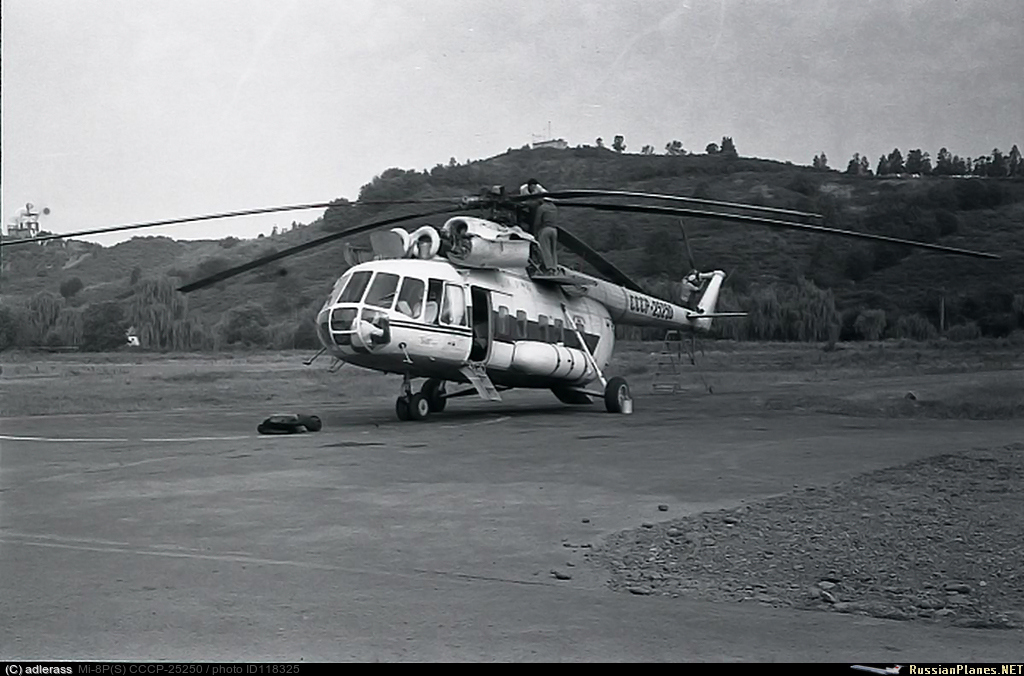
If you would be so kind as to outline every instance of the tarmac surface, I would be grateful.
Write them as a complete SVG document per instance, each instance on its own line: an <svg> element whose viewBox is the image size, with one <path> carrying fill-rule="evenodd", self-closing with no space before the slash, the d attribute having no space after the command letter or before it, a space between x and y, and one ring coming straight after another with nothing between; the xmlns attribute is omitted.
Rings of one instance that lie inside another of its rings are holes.
<svg viewBox="0 0 1024 676"><path fill-rule="evenodd" d="M808 413L749 410L718 395L693 401L681 396L637 396L634 415L607 415L600 404L583 408L563 407L548 393L510 393L501 404L454 399L446 412L425 422L398 422L390 405L306 408L324 419L322 432L289 436L259 436L254 427L273 411L225 410L0 418L0 658L323 661L668 661L993 662L1020 658L1020 631L947 628L861 616L615 593L606 587L607 575L582 560L609 533L708 509L719 509L933 455L1022 441L1019 422L867 419ZM556 568L572 579L555 579Z"/></svg>

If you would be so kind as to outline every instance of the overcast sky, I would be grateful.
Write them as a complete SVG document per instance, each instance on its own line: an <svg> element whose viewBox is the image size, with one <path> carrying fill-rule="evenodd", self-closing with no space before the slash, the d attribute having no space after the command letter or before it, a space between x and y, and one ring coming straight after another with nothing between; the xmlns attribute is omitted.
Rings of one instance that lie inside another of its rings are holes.
<svg viewBox="0 0 1024 676"><path fill-rule="evenodd" d="M458 1L414 0L2 0L2 215L5 222L27 201L52 208L42 227L55 232L206 213L358 196L359 188L389 166L424 170L449 160L484 159L552 133L575 146L622 134L631 153L678 138L689 151L731 135L741 155L808 163L822 150L833 167L844 168L853 152L869 155L873 169L881 153L921 147L934 157L940 147L971 158L1024 142L1024 7L1020 0L576 0ZM309 212L144 231L181 238L253 236L278 224L312 220L318 214ZM133 236L123 233L90 239L108 244Z"/></svg>

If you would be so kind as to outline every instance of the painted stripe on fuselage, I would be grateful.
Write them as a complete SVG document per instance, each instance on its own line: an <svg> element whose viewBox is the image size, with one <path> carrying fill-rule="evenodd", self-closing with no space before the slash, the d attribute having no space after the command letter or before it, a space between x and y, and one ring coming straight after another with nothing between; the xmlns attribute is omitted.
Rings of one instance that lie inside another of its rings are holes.
<svg viewBox="0 0 1024 676"><path fill-rule="evenodd" d="M412 321L390 319L391 326L437 333L467 337L472 335L472 331L469 327L453 326L445 326L432 324L428 324Z"/></svg>

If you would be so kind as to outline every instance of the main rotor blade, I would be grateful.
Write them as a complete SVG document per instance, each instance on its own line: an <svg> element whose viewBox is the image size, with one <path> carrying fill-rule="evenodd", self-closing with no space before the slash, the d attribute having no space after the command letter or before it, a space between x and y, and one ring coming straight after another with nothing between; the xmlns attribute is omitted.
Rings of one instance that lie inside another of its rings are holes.
<svg viewBox="0 0 1024 676"><path fill-rule="evenodd" d="M573 199L583 197L634 197L656 199L698 205L724 207L822 220L823 216L815 213L739 203L718 201L661 194L625 191L589 189L573 189L543 193L542 196L554 199ZM536 198L536 195L516 195L511 200L520 201Z"/></svg>
<svg viewBox="0 0 1024 676"><path fill-rule="evenodd" d="M700 218L723 220L732 222L762 225L773 227L794 229L902 245L973 257L999 260L1000 256L994 254L887 236L846 230L817 225L783 221L739 214L729 214L672 207L664 207L632 204L618 205L598 203L566 202L554 200L560 208L588 208L602 211L640 213L674 216L689 216Z"/></svg>
<svg viewBox="0 0 1024 676"><path fill-rule="evenodd" d="M464 197L439 197L437 198L421 198L394 200L362 200L351 203L352 206L371 205L387 205L410 204L433 204L437 203L456 204L463 202L466 198Z"/></svg>
<svg viewBox="0 0 1024 676"><path fill-rule="evenodd" d="M177 290L186 293L207 287L237 275L273 262L346 237L373 230L377 228L398 223L403 221L460 211L461 208L450 208L388 218L351 227L253 260L249 262L220 272L182 286Z"/></svg>
<svg viewBox="0 0 1024 676"><path fill-rule="evenodd" d="M332 206L334 202L318 202L314 203L263 208L229 212L216 213L166 220L121 225L62 234L57 234L27 239L7 240L0 242L0 246L12 246L22 244L36 243L49 240L70 238L90 235L186 223L268 213L324 208Z"/></svg>
<svg viewBox="0 0 1024 676"><path fill-rule="evenodd" d="M654 295L645 290L603 256L573 234L560 226L557 227L558 235L558 242L587 262L612 281L635 291L649 295Z"/></svg>

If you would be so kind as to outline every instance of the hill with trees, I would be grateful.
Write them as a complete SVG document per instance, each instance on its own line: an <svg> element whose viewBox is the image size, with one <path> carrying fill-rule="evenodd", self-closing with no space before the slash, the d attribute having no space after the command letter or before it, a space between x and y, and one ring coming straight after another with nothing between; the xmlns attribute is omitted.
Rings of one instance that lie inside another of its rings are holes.
<svg viewBox="0 0 1024 676"><path fill-rule="evenodd" d="M775 340L873 339L887 336L928 338L951 326L951 336L1006 336L1024 328L1024 177L874 174L859 156L846 172L830 170L823 152L810 167L740 156L731 137L707 146L705 154L690 154L677 142L666 143L666 155L654 154L651 145L632 155L620 136L611 147L513 149L486 160L440 164L429 170L388 169L361 188L360 202L477 195L484 186L503 185L510 191L532 176L549 189L598 188L671 194L823 213L826 225L1000 253L1002 261L982 261L887 245L690 218L686 220L687 233L699 267L729 272L721 304L750 312L749 318L717 328L726 337ZM97 346L95 321L84 321L101 308L109 320L120 309L119 325L135 325L143 346L153 349L208 349L232 346L316 347L313 316L345 267L341 243L308 251L185 297L173 290L182 283L371 218L415 212L416 205L355 205L340 198L318 219L260 239L187 242L144 235L110 248L74 241L61 246L22 246L3 249L0 347L42 345ZM598 213L580 209L560 209L559 221L661 297L678 298L678 280L688 267L677 219L658 216ZM561 262L587 269L585 265L563 251ZM424 219L440 227L442 219Z"/></svg>

